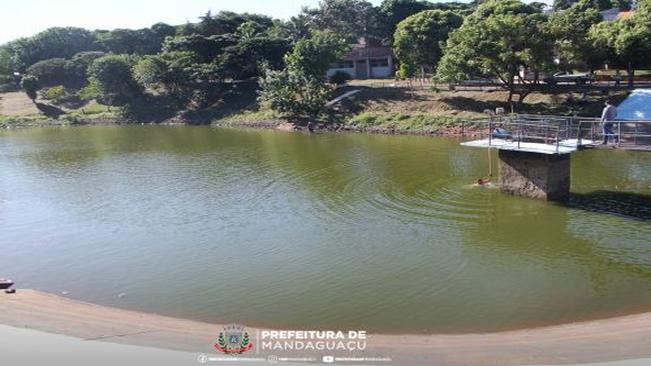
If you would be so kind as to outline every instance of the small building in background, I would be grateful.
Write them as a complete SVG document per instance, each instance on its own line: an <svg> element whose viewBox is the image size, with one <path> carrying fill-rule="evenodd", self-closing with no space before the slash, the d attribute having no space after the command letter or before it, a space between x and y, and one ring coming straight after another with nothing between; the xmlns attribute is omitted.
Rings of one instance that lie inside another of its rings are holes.
<svg viewBox="0 0 651 366"><path fill-rule="evenodd" d="M383 78L394 76L394 54L391 47L385 46L377 39L367 38L362 38L357 44L351 45L351 49L344 57L341 61L331 67L327 72L327 76L330 77L338 72L344 72L350 75L354 79Z"/></svg>

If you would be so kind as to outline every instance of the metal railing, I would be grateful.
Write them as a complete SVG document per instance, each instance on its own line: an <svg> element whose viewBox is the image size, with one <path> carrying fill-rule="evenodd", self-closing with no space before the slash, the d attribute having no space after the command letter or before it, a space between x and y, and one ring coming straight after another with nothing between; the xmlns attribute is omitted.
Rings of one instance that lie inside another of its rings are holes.
<svg viewBox="0 0 651 366"><path fill-rule="evenodd" d="M588 137L595 144L606 140L606 136L610 140L614 140L615 146L622 148L637 150L651 150L651 121L647 120L625 120L609 121L608 123L612 126L611 133L605 133L602 123L597 119L578 119L579 142Z"/></svg>
<svg viewBox="0 0 651 366"><path fill-rule="evenodd" d="M482 126L480 135L489 140L489 146L493 146L493 138L517 143L519 149L522 142L534 142L555 145L557 153L563 144L572 144L579 148L599 145L607 137L615 142L614 146L626 149L651 151L651 120L619 120L607 122L612 125L612 133L604 134L603 123L597 118L592 118L565 116L518 114L495 116L483 119L467 121L466 125Z"/></svg>

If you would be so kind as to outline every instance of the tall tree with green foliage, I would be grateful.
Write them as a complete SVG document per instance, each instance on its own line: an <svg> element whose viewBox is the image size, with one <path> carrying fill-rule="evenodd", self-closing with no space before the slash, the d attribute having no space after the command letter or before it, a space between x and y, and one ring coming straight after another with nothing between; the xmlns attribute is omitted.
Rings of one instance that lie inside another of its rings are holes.
<svg viewBox="0 0 651 366"><path fill-rule="evenodd" d="M616 66L627 68L629 78L628 85L631 89L634 85L634 79L635 69L651 67L651 60L648 55L651 54L651 2L641 2L637 10L633 16L611 22L604 22L594 25L589 32L590 39L594 41L597 47L606 50L612 63Z"/></svg>
<svg viewBox="0 0 651 366"><path fill-rule="evenodd" d="M132 72L133 58L127 55L114 55L110 54L99 58L93 61L88 70L90 83L95 87L99 94L98 97L104 104L115 106L124 106L134 102L141 97L141 88L133 77Z"/></svg>
<svg viewBox="0 0 651 366"><path fill-rule="evenodd" d="M595 9L599 11L614 8L618 8L623 10L627 10L631 8L631 0L554 0L552 7L553 7L554 11L557 11L569 9L575 6L578 6L584 9L591 8Z"/></svg>
<svg viewBox="0 0 651 366"><path fill-rule="evenodd" d="M200 21L196 26L196 32L204 36L231 34L235 33L242 24L250 21L258 24L265 29L269 28L273 26L273 20L269 17L264 15L243 13L243 14L226 11L219 12L217 15L213 15L209 10L204 16L200 17Z"/></svg>
<svg viewBox="0 0 651 366"><path fill-rule="evenodd" d="M325 80L327 70L332 63L340 59L348 49L346 40L340 36L329 32L315 32L311 38L303 39L299 41L291 52L286 55L285 60L286 66L283 70L277 71L268 70L260 82L259 99L261 103L280 113L296 116L312 116L320 114L324 110L327 99L333 89Z"/></svg>
<svg viewBox="0 0 651 366"><path fill-rule="evenodd" d="M177 107L184 107L191 100L194 90L197 86L197 75L195 66L197 65L197 56L190 52L178 52L173 52L147 56L139 60L133 67L133 75L135 80L145 88L154 89L162 89L162 92L172 98Z"/></svg>
<svg viewBox="0 0 651 366"><path fill-rule="evenodd" d="M281 69L284 65L283 57L289 51L291 47L289 39L280 37L272 34L266 29L255 22L251 22L242 23L233 36L235 43L225 48L222 54L218 57L217 62L225 76L232 79L239 80L250 77L261 76L263 65L274 70Z"/></svg>
<svg viewBox="0 0 651 366"><path fill-rule="evenodd" d="M392 38L396 30L397 26L400 22L413 15L426 10L449 10L461 15L465 15L471 8L470 4L458 2L432 2L421 0L383 0L379 7L381 18L380 20L385 28L388 35Z"/></svg>
<svg viewBox="0 0 651 366"><path fill-rule="evenodd" d="M12 54L12 64L17 70L22 72L28 67L37 62L43 60L55 58L68 58L79 52L96 50L95 37L90 31L81 28L69 27L53 27L28 38L22 38L8 43L6 46Z"/></svg>
<svg viewBox="0 0 651 366"><path fill-rule="evenodd" d="M451 31L460 27L463 21L460 16L450 11L432 10L427 10L411 16L407 18L398 24L394 37L394 51L401 64L401 71L420 69L423 76L426 71L434 70L442 56L441 44L446 42ZM401 75L405 77L414 75Z"/></svg>
<svg viewBox="0 0 651 366"><path fill-rule="evenodd" d="M96 31L97 44L101 46L102 50L117 54L134 54L143 55L154 54L160 52L164 41L167 36L172 36L171 32L164 25L156 24L156 30L146 28L137 30L127 29L116 29L109 31Z"/></svg>
<svg viewBox="0 0 651 366"><path fill-rule="evenodd" d="M65 69L66 77L66 82L68 86L79 88L88 84L88 69L94 60L105 55L105 53L100 51L86 51L75 54L71 59L66 61Z"/></svg>
<svg viewBox="0 0 651 366"><path fill-rule="evenodd" d="M305 11L312 18L311 25L314 30L323 31L327 31L339 34L346 38L348 43L355 43L359 39L366 36L370 37L383 38L387 36L385 27L381 24L381 16L378 8L374 7L372 3L362 0L322 0L319 4L318 9Z"/></svg>
<svg viewBox="0 0 651 366"><path fill-rule="evenodd" d="M561 64L568 68L575 66L583 66L591 69L603 62L604 53L589 37L589 32L592 26L599 23L603 20L601 15L597 9L593 8L584 9L580 4L576 4L568 9L561 11L554 12L549 19L549 31L555 41L555 48L559 57Z"/></svg>
<svg viewBox="0 0 651 366"><path fill-rule="evenodd" d="M167 38L163 46L163 52L193 52L200 58L200 62L205 63L213 62L217 56L221 55L227 47L234 45L238 41L230 34L206 36L198 34L193 34L191 35L184 35L171 38Z"/></svg>
<svg viewBox="0 0 651 366"><path fill-rule="evenodd" d="M16 69L13 62L11 49L5 45L0 46L0 76L9 76L13 74Z"/></svg>
<svg viewBox="0 0 651 366"><path fill-rule="evenodd" d="M66 60L62 58L54 58L52 59L42 60L30 66L27 70L27 74L33 76L38 80L41 87L48 87L66 84L67 82L65 66L66 66Z"/></svg>
<svg viewBox="0 0 651 366"><path fill-rule="evenodd" d="M432 4L424 1L416 0L383 0L379 8L382 18L388 34L393 37L394 34L399 23L409 17L422 11L431 9Z"/></svg>
<svg viewBox="0 0 651 366"><path fill-rule="evenodd" d="M531 91L531 82L521 77L520 70L526 69L537 73L549 68L552 60L553 44L546 27L546 17L535 9L517 0L489 0L480 5L477 9L464 23L460 28L451 33L444 50L444 55L439 64L437 71L437 78L450 82L459 82L476 77L485 77L498 80L505 89L509 91L508 102L511 102L514 94L519 94L518 102L522 102Z"/></svg>
<svg viewBox="0 0 651 366"><path fill-rule="evenodd" d="M307 74L325 81L326 72L332 64L340 60L345 54L349 50L349 46L344 38L338 34L331 32L315 32L311 37L299 40L294 46L291 52L286 55L285 60L288 67L304 70Z"/></svg>

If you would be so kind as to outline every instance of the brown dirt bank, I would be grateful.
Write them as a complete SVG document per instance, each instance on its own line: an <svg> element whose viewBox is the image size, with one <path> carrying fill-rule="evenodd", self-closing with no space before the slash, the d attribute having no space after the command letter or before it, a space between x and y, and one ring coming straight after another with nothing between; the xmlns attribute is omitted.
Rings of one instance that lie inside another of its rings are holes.
<svg viewBox="0 0 651 366"><path fill-rule="evenodd" d="M560 364L608 361L651 356L651 312L602 320L539 328L482 334L444 335L369 335L368 348L362 354L356 353L357 357L385 356L393 358L393 364L406 365L467 365L480 366L487 365ZM218 325L117 309L72 300L32 290L20 290L16 295L0 295L0 323L11 326L28 328L86 339L197 352L214 353L212 346L222 326Z"/></svg>
<svg viewBox="0 0 651 366"><path fill-rule="evenodd" d="M487 132L476 126L471 126L467 125L462 128L460 125L448 126L443 126L434 130L405 130L393 127L377 126L366 127L351 125L343 123L312 123L313 132L320 133L358 133L377 134L400 135L418 135L441 136L452 136L456 137L464 135L469 136L476 135ZM230 120L214 122L214 126L222 127L241 128L270 129L291 132L310 132L306 123L280 119L260 120L251 119L253 120Z"/></svg>
<svg viewBox="0 0 651 366"><path fill-rule="evenodd" d="M5 128L56 127L67 126L90 126L113 125L163 125L188 126L195 125L195 123L189 123L179 119L171 119L158 123L133 121L120 117L113 117L61 118L55 119L51 118L26 116L19 117L15 116L4 120L0 119L0 129ZM394 128L381 126L363 127L337 123L336 124L316 123L313 126L315 133L359 133L400 135L467 136L477 135L486 131L481 131L475 127L467 126L463 129L459 126L448 126L439 128L435 131L417 130L402 130ZM215 122L212 126L231 128L242 128L265 129L292 132L309 132L307 125L303 123L298 123L281 119L259 120L227 120Z"/></svg>

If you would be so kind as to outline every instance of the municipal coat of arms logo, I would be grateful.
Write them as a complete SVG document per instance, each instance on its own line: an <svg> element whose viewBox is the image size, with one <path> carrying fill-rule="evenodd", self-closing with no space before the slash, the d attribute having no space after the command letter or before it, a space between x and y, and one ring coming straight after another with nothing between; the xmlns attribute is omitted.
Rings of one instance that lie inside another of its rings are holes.
<svg viewBox="0 0 651 366"><path fill-rule="evenodd" d="M213 345L217 350L223 353L232 355L245 353L253 348L253 344L251 341L248 333L243 326L237 325L224 326L223 330L219 334L217 342Z"/></svg>

